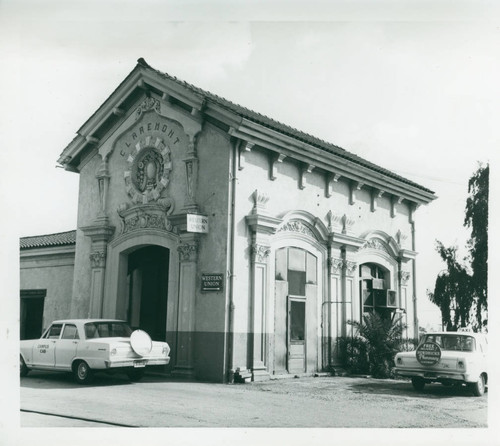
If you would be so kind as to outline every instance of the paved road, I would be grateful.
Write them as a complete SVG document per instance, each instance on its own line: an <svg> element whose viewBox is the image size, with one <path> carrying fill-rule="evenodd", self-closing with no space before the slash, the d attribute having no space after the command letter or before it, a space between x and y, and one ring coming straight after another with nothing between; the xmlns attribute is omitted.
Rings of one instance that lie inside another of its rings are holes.
<svg viewBox="0 0 500 446"><path fill-rule="evenodd" d="M20 404L22 427L50 426L55 427L83 426L102 427L124 426L137 427L374 427L437 427L487 427L488 394L481 398L472 397L466 388L445 387L439 384L428 385L422 393L415 392L409 382L393 380L377 380L369 378L336 377L303 378L234 385L179 381L157 376L147 376L139 383L131 383L123 376L97 375L93 384L85 386L75 384L70 375L33 372L21 380Z"/></svg>

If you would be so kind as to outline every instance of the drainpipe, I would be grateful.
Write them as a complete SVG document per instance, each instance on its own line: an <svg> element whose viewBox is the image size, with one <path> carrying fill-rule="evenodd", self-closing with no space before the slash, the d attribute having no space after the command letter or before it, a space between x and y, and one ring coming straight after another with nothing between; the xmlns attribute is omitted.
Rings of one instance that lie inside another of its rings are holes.
<svg viewBox="0 0 500 446"><path fill-rule="evenodd" d="M238 154L238 143L233 144L232 157L230 163L232 167L232 172L230 172L231 198L230 234L229 239L230 245L228 250L229 256L229 265L230 269L228 273L229 278L228 285L229 304L227 320L228 333L227 334L227 352L226 356L227 372L226 379L231 382L234 379L233 374L233 362L234 340L234 309L235 309L233 297L234 283L234 265L235 257L234 253L236 220L235 213L236 189L236 178Z"/></svg>
<svg viewBox="0 0 500 446"><path fill-rule="evenodd" d="M412 271L413 293L413 308L414 316L413 314L414 322L414 338L418 340L419 334L419 325L417 311L417 297L416 274L416 259L412 259ZM416 233L415 226L414 213L416 210L416 206L412 206L410 224L411 222L412 245L412 249L415 253L416 249Z"/></svg>

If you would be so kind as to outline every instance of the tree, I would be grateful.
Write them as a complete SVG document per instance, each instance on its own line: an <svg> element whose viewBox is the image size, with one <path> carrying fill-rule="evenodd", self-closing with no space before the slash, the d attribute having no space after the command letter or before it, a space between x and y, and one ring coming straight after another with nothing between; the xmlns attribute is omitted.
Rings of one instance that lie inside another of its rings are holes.
<svg viewBox="0 0 500 446"><path fill-rule="evenodd" d="M448 331L455 331L459 327L464 327L469 324L470 312L474 302L474 296L472 292L471 278L466 268L457 259L457 246L446 248L441 242L436 241L436 250L447 264L447 269L442 271L437 277L435 285L434 293L427 292L429 299L440 308L442 317L442 322Z"/></svg>
<svg viewBox="0 0 500 446"><path fill-rule="evenodd" d="M485 166L479 165L478 169L469 180L468 187L469 196L466 203L466 210L464 222L464 226L471 229L471 237L468 242L469 258L472 270L471 284L476 297L475 306L475 316L477 325L480 330L487 322L487 311L488 307L487 298L488 262L488 220L489 186L489 163Z"/></svg>
<svg viewBox="0 0 500 446"><path fill-rule="evenodd" d="M429 299L439 307L441 311L443 325L449 330L455 330L459 327L467 326L471 319L471 310L474 310L475 329L481 329L487 322L488 230L489 166L480 166L468 181L468 195L465 211L464 226L471 229L471 236L467 243L469 255L463 264L457 260L457 247L446 248L441 242L437 241L436 249L448 267L437 276L434 292L427 291ZM468 271L466 263L470 264L471 275Z"/></svg>

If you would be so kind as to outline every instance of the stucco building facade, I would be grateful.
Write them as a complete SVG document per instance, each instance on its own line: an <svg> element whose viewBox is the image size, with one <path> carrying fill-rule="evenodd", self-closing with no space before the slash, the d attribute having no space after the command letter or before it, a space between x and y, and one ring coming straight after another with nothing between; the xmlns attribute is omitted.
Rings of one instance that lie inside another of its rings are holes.
<svg viewBox="0 0 500 446"><path fill-rule="evenodd" d="M141 58L136 67L79 130L74 140L64 149L58 161L66 170L79 174L80 182L78 221L73 241L56 247L64 251L52 268L66 258L64 288L63 294L46 291L43 323L50 323L47 314L62 317L109 317L123 319L149 332L154 339L165 340L172 346L172 359L167 372L220 382L236 379L266 379L273 375L313 373L338 365L337 337L350 334L349 320L360 320L364 312L376 311L388 318L400 313L408 325L407 336L412 338L418 329L416 283L415 210L435 198L433 192L338 147L301 132L153 69ZM45 247L25 240L21 250L21 290L26 295L55 281L46 251L56 249L54 234Z"/></svg>

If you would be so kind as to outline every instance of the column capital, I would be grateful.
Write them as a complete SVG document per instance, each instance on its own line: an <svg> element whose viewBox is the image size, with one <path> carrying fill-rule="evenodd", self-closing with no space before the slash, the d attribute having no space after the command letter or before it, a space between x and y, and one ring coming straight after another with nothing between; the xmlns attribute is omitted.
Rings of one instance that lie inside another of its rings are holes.
<svg viewBox="0 0 500 446"><path fill-rule="evenodd" d="M177 249L179 256L179 262L194 262L197 260L198 250L198 242L196 240L188 242L182 243Z"/></svg>
<svg viewBox="0 0 500 446"><path fill-rule="evenodd" d="M90 254L89 259L90 257L91 267L92 269L97 268L104 268L106 264L106 252L104 251L94 251Z"/></svg>
<svg viewBox="0 0 500 446"><path fill-rule="evenodd" d="M253 263L266 263L268 258L271 251L270 247L262 244L257 243L253 243L251 247L251 258Z"/></svg>

